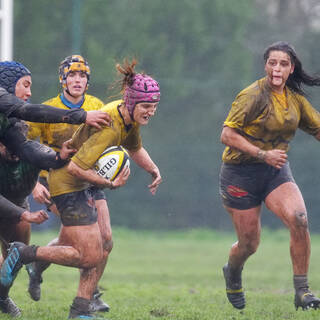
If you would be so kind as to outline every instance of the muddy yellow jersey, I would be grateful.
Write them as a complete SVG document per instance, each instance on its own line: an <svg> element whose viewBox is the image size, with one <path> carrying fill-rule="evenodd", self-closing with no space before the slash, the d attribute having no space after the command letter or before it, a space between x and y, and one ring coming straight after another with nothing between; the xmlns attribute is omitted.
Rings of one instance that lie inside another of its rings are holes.
<svg viewBox="0 0 320 320"><path fill-rule="evenodd" d="M72 137L72 145L78 150L71 160L80 167L85 170L93 168L94 165L104 150L109 147L121 145L130 151L137 151L142 147L142 143L140 133L140 126L135 122L129 126L125 125L124 121L120 113L119 108L121 104L121 99L108 104L100 110L108 112L112 119L112 124L110 127L106 126L101 130L85 125L81 125ZM71 175L67 170L67 166L62 168L50 171L49 178L49 188L51 196L57 196L63 194L85 189L90 186L88 183Z"/></svg>
<svg viewBox="0 0 320 320"><path fill-rule="evenodd" d="M223 125L234 129L251 143L256 146L264 150L279 149L288 151L290 142L293 138L298 127L310 135L316 135L320 129L320 113L315 109L311 105L305 97L292 91L286 86L283 95L271 92L269 101L265 106L261 105L257 109L257 101L259 101L259 94L265 84L266 79L264 78L257 81L239 93L232 105L231 109ZM222 160L227 163L259 162L259 160L234 148L227 146L223 153Z"/></svg>
<svg viewBox="0 0 320 320"><path fill-rule="evenodd" d="M41 143L46 145L52 148L56 151L60 151L63 142L71 138L73 134L77 129L80 125L73 125L65 123L33 123L29 122L29 127L28 138L32 140L39 139ZM84 99L80 107L86 111L99 110L104 106L103 102L99 99L91 95L85 94ZM69 109L69 107L64 103L65 99L60 93L59 95L42 103L44 104L63 109ZM47 171L41 171L40 176L47 177Z"/></svg>

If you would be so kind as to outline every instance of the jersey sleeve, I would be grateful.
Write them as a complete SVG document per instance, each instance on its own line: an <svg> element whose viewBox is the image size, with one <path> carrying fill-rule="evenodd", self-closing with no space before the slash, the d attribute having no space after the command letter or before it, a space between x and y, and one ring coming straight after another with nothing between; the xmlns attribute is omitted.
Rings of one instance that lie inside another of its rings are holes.
<svg viewBox="0 0 320 320"><path fill-rule="evenodd" d="M21 218L22 213L26 210L16 205L1 195L0 196L0 218L7 218L14 219L18 222Z"/></svg>
<svg viewBox="0 0 320 320"><path fill-rule="evenodd" d="M224 126L228 126L228 127L241 130L254 118L253 114L255 113L256 99L256 95L251 94L244 92L240 92L232 104L231 109L225 121L224 122Z"/></svg>
<svg viewBox="0 0 320 320"><path fill-rule="evenodd" d="M83 110L63 110L49 106L40 104L31 104L24 101L18 98L14 95L9 93L1 87L0 90L0 112L4 114L9 117L15 117L24 120L35 122L51 123L55 123L64 122L72 124L80 124L85 122L86 116L86 112Z"/></svg>
<svg viewBox="0 0 320 320"><path fill-rule="evenodd" d="M86 118L86 111L79 109L65 110L46 105L40 104L35 104L25 103L18 108L17 108L12 111L9 116L12 117L16 117L20 119L29 121L33 122L48 123L58 123L63 122L71 124L80 124L85 122ZM1 100L0 103L1 106Z"/></svg>
<svg viewBox="0 0 320 320"><path fill-rule="evenodd" d="M0 115L0 137L4 137L6 133L7 128L10 126L9 120L5 115L1 114Z"/></svg>
<svg viewBox="0 0 320 320"><path fill-rule="evenodd" d="M28 140L26 138L22 131L21 127L19 126L19 122L17 122L12 126L7 129L4 137L0 138L0 141L11 151L21 159L27 161L35 167L41 169L59 168L66 164L66 161L62 160L58 157L56 152L50 148L36 141Z"/></svg>
<svg viewBox="0 0 320 320"><path fill-rule="evenodd" d="M104 150L108 147L119 144L119 135L116 131L109 127L106 127L101 130L96 132L92 135L82 144L80 148L77 153L70 159L81 168L85 170L92 168L95 163ZM72 143L75 145L77 143Z"/></svg>
<svg viewBox="0 0 320 320"><path fill-rule="evenodd" d="M25 104L25 102L14 95L7 92L5 89L1 88L0 89L0 113L2 113L9 117L10 115L18 109Z"/></svg>
<svg viewBox="0 0 320 320"><path fill-rule="evenodd" d="M302 96L300 96L301 103L300 106L301 116L299 124L299 128L309 134L314 136L315 135L319 132L320 128L320 113L314 108L312 106L306 98Z"/></svg>

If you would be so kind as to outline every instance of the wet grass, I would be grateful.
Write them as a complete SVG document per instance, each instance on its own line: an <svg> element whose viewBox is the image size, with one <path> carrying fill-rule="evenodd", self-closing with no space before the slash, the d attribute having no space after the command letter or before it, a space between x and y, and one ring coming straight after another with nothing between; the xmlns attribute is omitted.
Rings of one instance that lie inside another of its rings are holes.
<svg viewBox="0 0 320 320"><path fill-rule="evenodd" d="M104 293L103 298L111 307L110 313L103 315L106 319L121 320L197 320L228 319L232 320L293 319L320 319L320 311L297 312L294 307L291 265L289 253L289 236L286 230L272 232L267 230L263 232L259 251L247 262L243 275L244 286L246 290L247 306L242 312L236 310L227 302L221 268L227 260L228 251L235 238L234 233L225 233L206 230L195 230L170 232L131 231L126 229L114 228L114 248L100 286ZM10 294L23 311L23 319L35 319L52 320L67 319L70 305L76 293L79 275L77 269L53 265L44 273L44 281L42 287L42 299L37 303L30 299L27 292L27 275L24 269L18 275ZM309 280L314 293L320 294L320 276L318 269L320 262L320 236L315 234L312 238L312 253ZM32 243L45 244L55 236L56 232L44 233L33 233ZM11 319L3 314L2 319Z"/></svg>

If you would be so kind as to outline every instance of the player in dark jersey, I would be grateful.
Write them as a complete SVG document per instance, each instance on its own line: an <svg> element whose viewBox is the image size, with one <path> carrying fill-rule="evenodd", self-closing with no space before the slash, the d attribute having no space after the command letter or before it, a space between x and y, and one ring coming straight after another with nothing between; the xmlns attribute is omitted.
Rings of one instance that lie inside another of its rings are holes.
<svg viewBox="0 0 320 320"><path fill-rule="evenodd" d="M28 244L30 240L31 227L30 222L39 224L48 219L48 215L43 209L35 212L29 212L29 208L27 200L27 196L31 193L38 179L38 176L41 169L36 167L27 161L21 160L10 152L1 142L0 145L0 194L11 202L11 206L14 206L20 214L11 214L1 208L2 215L0 217L0 236L6 243L1 242L2 255L4 259L7 255L7 243L18 240L24 243ZM13 316L20 316L20 310L8 295L10 287L5 287L0 284L0 310ZM60 151L65 156L65 150Z"/></svg>

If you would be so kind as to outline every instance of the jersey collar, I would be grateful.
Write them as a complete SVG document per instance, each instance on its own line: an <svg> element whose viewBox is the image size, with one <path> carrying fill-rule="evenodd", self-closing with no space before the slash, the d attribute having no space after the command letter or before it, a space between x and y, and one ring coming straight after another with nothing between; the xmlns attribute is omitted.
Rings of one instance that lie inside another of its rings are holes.
<svg viewBox="0 0 320 320"><path fill-rule="evenodd" d="M73 109L78 108L78 109L82 107L85 97L83 95L83 97L79 103L75 104L74 104L68 100L67 99L62 92L60 95L60 98L63 104L67 107L71 109Z"/></svg>

